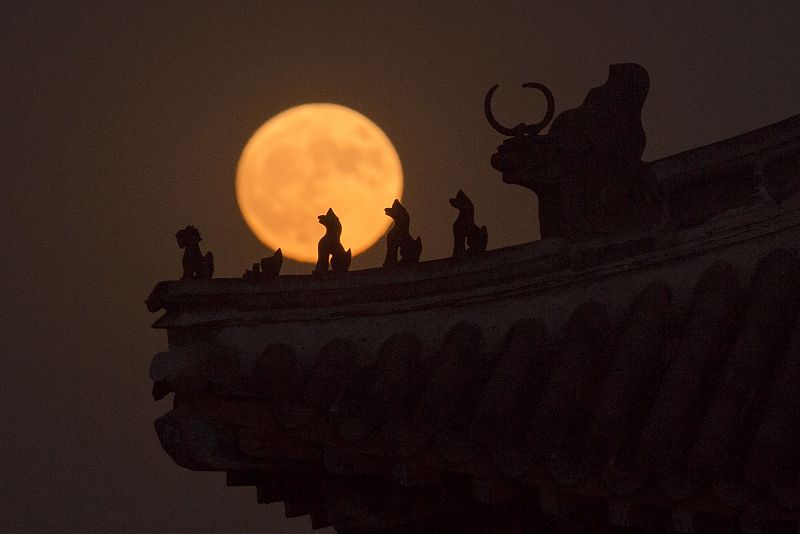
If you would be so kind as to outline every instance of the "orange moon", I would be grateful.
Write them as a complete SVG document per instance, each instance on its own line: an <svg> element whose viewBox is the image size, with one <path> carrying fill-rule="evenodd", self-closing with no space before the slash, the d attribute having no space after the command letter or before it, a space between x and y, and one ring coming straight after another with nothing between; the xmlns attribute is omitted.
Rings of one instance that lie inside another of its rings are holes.
<svg viewBox="0 0 800 534"><path fill-rule="evenodd" d="M272 249L281 248L284 256L304 262L315 263L317 258L317 243L325 232L317 217L332 208L343 224L342 244L356 255L370 247L384 234L391 222L384 212L384 208L390 206L395 198L401 198L403 187L402 169L398 155L390 140L376 124L363 115L347 107L328 103L311 103L290 108L271 118L256 131L245 146L237 167L236 180L237 201L245 221L260 241Z"/></svg>

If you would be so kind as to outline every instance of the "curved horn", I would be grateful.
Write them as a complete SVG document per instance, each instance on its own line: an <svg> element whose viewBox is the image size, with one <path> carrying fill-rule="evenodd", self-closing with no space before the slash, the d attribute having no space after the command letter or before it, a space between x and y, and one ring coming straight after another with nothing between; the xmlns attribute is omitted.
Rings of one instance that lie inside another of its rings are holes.
<svg viewBox="0 0 800 534"><path fill-rule="evenodd" d="M496 84L487 92L484 103L484 107L485 115L490 125L499 133L509 137L518 135L522 133L521 129L518 126L512 129L504 126L497 121L493 115L491 108L491 101L494 93L500 85Z"/></svg>
<svg viewBox="0 0 800 534"><path fill-rule="evenodd" d="M553 117L555 109L555 102L551 91L545 85L534 82L530 82L522 85L522 87L528 87L538 89L545 97L547 101L547 109L544 118L540 122L529 125L522 123L512 128L505 127L497 121L493 115L491 108L491 102L494 92L498 89L499 85L494 85L488 92L485 98L484 105L484 109L486 117L489 123L495 130L504 135L509 136L516 136L524 134L531 135L536 135L545 127L549 124Z"/></svg>
<svg viewBox="0 0 800 534"><path fill-rule="evenodd" d="M549 124L553 117L555 108L555 102L551 91L545 85L534 82L530 82L522 85L522 87L528 87L538 89L545 97L547 101L547 109L544 117L539 123L524 126L524 132L529 135L536 135L545 127Z"/></svg>

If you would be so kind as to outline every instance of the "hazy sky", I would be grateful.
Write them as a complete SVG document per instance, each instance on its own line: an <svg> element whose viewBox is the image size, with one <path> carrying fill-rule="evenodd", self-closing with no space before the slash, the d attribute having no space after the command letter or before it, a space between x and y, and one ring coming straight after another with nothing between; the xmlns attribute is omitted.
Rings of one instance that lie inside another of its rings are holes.
<svg viewBox="0 0 800 534"><path fill-rule="evenodd" d="M152 402L147 371L152 356L168 347L165 333L148 328L154 319L142 303L157 281L179 277L181 254L172 236L189 222L201 228L204 249L214 250L218 276L237 276L266 252L242 221L234 195L234 172L243 145L260 123L289 106L312 101L334 102L353 107L380 125L396 145L406 174L405 202L413 218L412 231L426 242L423 260L449 255L453 212L446 199L461 187L475 200L478 223L489 226L490 248L536 239L535 198L528 190L504 184L487 162L502 138L485 123L481 102L488 87L500 82L495 113L506 123L539 121L544 103L518 86L525 81L542 81L554 91L558 111L578 105L589 89L604 82L609 63L636 61L649 69L652 89L642 116L649 144L644 158L652 159L748 131L800 113L800 1L599 1L410 3L398 2L237 3L210 2L60 3L0 1L0 89L3 240L0 435L0 457L4 459L0 491L0 532L304 532L311 529L307 518L284 520L281 505L257 505L253 488L226 488L223 474L194 473L177 467L159 446L151 421L170 409L169 401ZM381 264L383 244L354 260L354 269ZM288 263L283 272L308 272L312 266Z"/></svg>

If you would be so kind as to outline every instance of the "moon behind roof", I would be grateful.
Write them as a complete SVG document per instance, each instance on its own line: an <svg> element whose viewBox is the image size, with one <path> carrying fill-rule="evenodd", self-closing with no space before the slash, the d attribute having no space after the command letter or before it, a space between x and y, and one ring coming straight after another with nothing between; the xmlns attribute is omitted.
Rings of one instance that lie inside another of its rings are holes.
<svg viewBox="0 0 800 534"><path fill-rule="evenodd" d="M341 105L325 103L311 103L290 108L273 117L258 129L245 146L237 167L236 186L237 200L245 221L260 241L272 249L281 248L285 256L311 264L317 260L317 243L325 231L316 217L331 207L343 223L342 244L356 255L373 245L385 232L392 220L383 212L395 198L401 198L403 187L402 170L399 157L390 140L378 126L362 114Z"/></svg>

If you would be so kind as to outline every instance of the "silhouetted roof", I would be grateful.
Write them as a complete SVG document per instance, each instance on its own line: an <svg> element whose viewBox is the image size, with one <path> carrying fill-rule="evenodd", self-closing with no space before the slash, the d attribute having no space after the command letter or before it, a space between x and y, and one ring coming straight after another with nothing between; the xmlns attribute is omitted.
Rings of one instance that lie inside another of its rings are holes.
<svg viewBox="0 0 800 534"><path fill-rule="evenodd" d="M732 266L719 262L699 277L689 309L673 309L670 285L656 281L643 289L622 321L610 322L603 302L590 302L576 308L563 331L550 332L535 318L511 325L497 351L483 352L481 328L466 322L453 327L433 356L423 359L420 343L413 332L398 332L387 339L369 367L359 366L353 342L337 339L323 348L315 365L303 374L290 347L275 344L264 351L250 377L239 376L223 354L208 358L201 380L156 385L156 394L176 391L175 409L156 422L163 446L182 466L229 471L229 484L256 484L260 501L286 501L287 515L308 514L320 525L331 522L346 531L360 532L444 514L441 508L464 509L478 503L491 507L532 499L522 510L538 517L566 517L612 506L612 521L627 526L643 515L674 512L672 520L734 514L772 520L797 519L800 508L800 336L800 261L794 251L774 250L763 258L749 280L740 281ZM393 506L403 508L402 521L392 515ZM359 507L376 507L371 516Z"/></svg>
<svg viewBox="0 0 800 534"><path fill-rule="evenodd" d="M178 464L192 469L226 471L229 485L255 485L259 502L284 502L287 517L310 514L314 527L333 525L341 533L604 531L635 530L693 532L796 532L800 507L800 222L800 115L762 129L652 163L664 189L671 226L580 242L556 238L456 259L435 260L405 267L313 276L280 276L255 284L242 279L189 280L159 283L146 301L150 311L166 311L153 326L168 329L169 351L156 355L151 366L155 399L175 392L173 409L154 423L163 447Z"/></svg>

